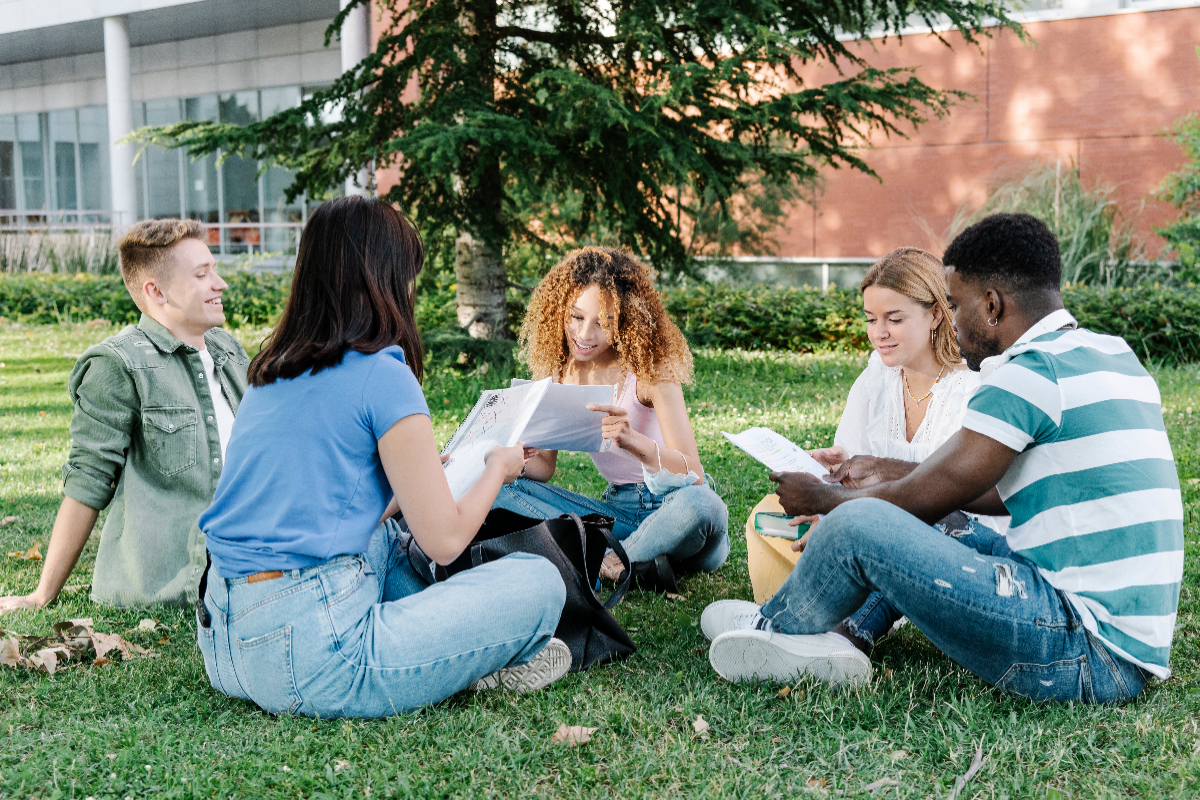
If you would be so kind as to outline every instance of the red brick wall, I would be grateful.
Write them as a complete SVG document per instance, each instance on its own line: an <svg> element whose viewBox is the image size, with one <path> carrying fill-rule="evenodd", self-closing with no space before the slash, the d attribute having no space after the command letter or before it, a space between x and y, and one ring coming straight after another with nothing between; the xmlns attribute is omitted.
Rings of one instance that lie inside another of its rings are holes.
<svg viewBox="0 0 1200 800"><path fill-rule="evenodd" d="M962 101L945 120L931 120L909 139L877 137L865 158L883 182L845 169L827 171L825 188L814 207L799 206L779 235L779 256L878 256L900 245L918 245L942 252L946 230L960 206L976 207L985 200L989 185L1021 175L1037 164L1074 159L1080 164L1085 179L1120 184L1119 199L1131 213L1145 201L1139 229L1154 253L1161 244L1151 229L1176 216L1172 207L1149 198L1163 177L1183 163L1182 151L1160 134L1186 113L1200 110L1200 67L1195 50L1200 41L1200 8L1032 23L1025 28L1034 41L1023 43L1007 30L975 49L956 34L946 34L950 49L928 34L861 46L868 61L877 67L912 66L930 86L967 91L977 99ZM834 74L831 67L814 65L805 76L824 83Z"/></svg>

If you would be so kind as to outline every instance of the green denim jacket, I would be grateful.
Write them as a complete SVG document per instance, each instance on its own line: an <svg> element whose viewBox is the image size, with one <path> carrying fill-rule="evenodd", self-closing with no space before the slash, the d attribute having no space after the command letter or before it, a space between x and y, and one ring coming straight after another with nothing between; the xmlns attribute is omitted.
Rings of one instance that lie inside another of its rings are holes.
<svg viewBox="0 0 1200 800"><path fill-rule="evenodd" d="M70 374L68 388L74 407L70 428L72 443L63 474L65 495L95 509L111 508L105 521L95 565L91 597L95 602L122 607L194 603L199 580L206 563L205 541L198 527L198 517L211 503L223 466L213 400L198 350L177 340L167 329L143 313L138 325L127 327L81 354ZM205 334L206 346L215 363L223 391L235 415L246 388L249 357L233 336L216 327Z"/></svg>

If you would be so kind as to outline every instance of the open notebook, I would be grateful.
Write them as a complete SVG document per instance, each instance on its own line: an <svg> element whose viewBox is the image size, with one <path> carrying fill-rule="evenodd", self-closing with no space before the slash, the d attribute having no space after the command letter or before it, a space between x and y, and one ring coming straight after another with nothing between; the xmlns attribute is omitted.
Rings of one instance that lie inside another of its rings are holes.
<svg viewBox="0 0 1200 800"><path fill-rule="evenodd" d="M605 443L602 434L603 412L587 410L586 405L612 403L613 386L580 386L557 384L547 378L539 381L514 380L510 388L483 391L478 401L447 443L441 454L451 456L444 468L453 495L456 499L468 490L484 471L484 456L494 446L512 446L520 442L539 449L590 452L602 451Z"/></svg>

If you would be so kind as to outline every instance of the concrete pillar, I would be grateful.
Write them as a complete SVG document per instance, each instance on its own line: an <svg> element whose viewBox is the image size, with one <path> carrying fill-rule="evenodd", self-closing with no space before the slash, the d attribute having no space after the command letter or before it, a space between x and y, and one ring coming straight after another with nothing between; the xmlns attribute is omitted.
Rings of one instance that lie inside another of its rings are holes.
<svg viewBox="0 0 1200 800"><path fill-rule="evenodd" d="M129 37L126 17L121 16L104 18L105 70L110 151L111 206L114 214L113 224L116 229L126 227L137 221L135 176L133 161L136 150L132 143L117 144L118 140L128 135L133 129L133 115Z"/></svg>
<svg viewBox="0 0 1200 800"><path fill-rule="evenodd" d="M367 56L371 50L369 8L359 4L348 14L341 29L341 68L343 73L349 71ZM347 196L352 195L371 196L373 187L370 168L360 169L356 176L346 181L345 192ZM340 0L340 7L344 9L351 0Z"/></svg>

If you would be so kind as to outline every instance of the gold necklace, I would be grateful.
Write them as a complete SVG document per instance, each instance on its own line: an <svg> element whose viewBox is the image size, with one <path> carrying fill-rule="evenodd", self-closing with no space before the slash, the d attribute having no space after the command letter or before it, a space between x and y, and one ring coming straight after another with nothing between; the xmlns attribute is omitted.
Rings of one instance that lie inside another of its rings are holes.
<svg viewBox="0 0 1200 800"><path fill-rule="evenodd" d="M907 376L905 372L901 370L905 388L908 395L918 406L923 402L931 397L934 391L934 388L944 373L945 366L943 365L929 391L926 395L919 399L912 394Z"/></svg>

